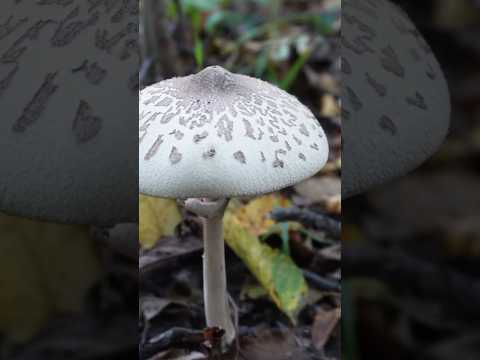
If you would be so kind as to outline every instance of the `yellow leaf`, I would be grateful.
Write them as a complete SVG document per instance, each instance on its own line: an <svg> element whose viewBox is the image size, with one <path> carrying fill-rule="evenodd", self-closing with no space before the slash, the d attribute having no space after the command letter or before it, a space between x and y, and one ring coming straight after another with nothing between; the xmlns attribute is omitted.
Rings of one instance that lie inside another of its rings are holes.
<svg viewBox="0 0 480 360"><path fill-rule="evenodd" d="M176 201L172 200L150 197L144 195L140 195L139 200L139 211L140 215L139 236L141 246L145 248L152 248L161 237L173 235L175 228L181 221L181 216Z"/></svg>
<svg viewBox="0 0 480 360"><path fill-rule="evenodd" d="M274 207L288 207L291 203L285 198L272 195L268 195L256 199L252 201L247 205L235 210L235 217L241 226L255 236L260 236L269 230L275 223L272 219L269 218L269 214Z"/></svg>
<svg viewBox="0 0 480 360"><path fill-rule="evenodd" d="M268 294L264 287L263 287L256 282L251 281L247 281L243 286L240 295L240 300L244 300L249 299L255 300L268 296Z"/></svg>
<svg viewBox="0 0 480 360"><path fill-rule="evenodd" d="M2 236L0 240L0 333L7 333L12 342L26 342L43 327L51 314L65 312L79 312L83 310L86 293L99 277L100 267L95 250L95 245L89 235L88 228L84 226L60 225L36 221L0 214L0 232Z"/></svg>
<svg viewBox="0 0 480 360"><path fill-rule="evenodd" d="M279 251L259 241L258 236L267 231L273 224L272 220L268 219L268 215L273 208L279 206L284 207L290 205L287 200L271 195L254 200L244 207L227 212L225 216L225 241L243 261L259 282L267 291L274 303L295 323L297 315L305 303L308 288L302 272L289 257Z"/></svg>

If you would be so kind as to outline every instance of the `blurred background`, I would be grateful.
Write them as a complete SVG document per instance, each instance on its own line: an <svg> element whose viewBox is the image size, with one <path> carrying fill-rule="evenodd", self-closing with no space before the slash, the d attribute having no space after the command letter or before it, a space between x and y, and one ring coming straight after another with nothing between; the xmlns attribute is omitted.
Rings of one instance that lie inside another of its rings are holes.
<svg viewBox="0 0 480 360"><path fill-rule="evenodd" d="M137 356L138 292L138 224L111 225L123 221L136 221L138 213L136 112L138 104L137 82L138 58L135 54L138 22L138 1L126 1L31 1L6 0L0 3L0 154L0 359L34 360L79 359L131 359ZM52 220L58 223L27 219L14 214ZM20 123L21 132L17 133L14 128Z"/></svg>
<svg viewBox="0 0 480 360"><path fill-rule="evenodd" d="M118 245L123 241L123 237L108 237L109 230L80 225L63 225L26 219L0 213L0 359L126 359L136 355L136 310L138 286L137 265L137 251L125 251L124 247ZM128 239L129 243L136 240L136 236Z"/></svg>
<svg viewBox="0 0 480 360"><path fill-rule="evenodd" d="M225 238L227 245L227 267L228 289L236 305L240 333L237 356L241 359L340 359L340 226L341 198L340 162L341 130L339 101L340 91L340 55L339 41L341 9L341 0L174 0L168 1L142 0L140 35L142 56L140 88L170 77L188 75L211 65L219 65L231 71L261 78L293 94L312 111L328 135L330 146L330 158L326 167L313 178L290 189L260 198L232 201L225 217ZM202 248L200 220L171 201L140 196L140 358L149 358L154 352L161 360L206 352L197 342L191 349L172 344L177 337L176 328L196 330L204 328L201 261ZM231 353L226 359L236 358Z"/></svg>
<svg viewBox="0 0 480 360"><path fill-rule="evenodd" d="M343 239L344 247L342 263L343 273L343 349L345 359L475 359L479 357L480 281L479 263L480 251L480 52L480 2L473 0L429 0L425 1L399 0L395 2L405 9L433 49L449 82L453 108L450 133L444 145L432 159L411 174L368 193L343 202Z"/></svg>

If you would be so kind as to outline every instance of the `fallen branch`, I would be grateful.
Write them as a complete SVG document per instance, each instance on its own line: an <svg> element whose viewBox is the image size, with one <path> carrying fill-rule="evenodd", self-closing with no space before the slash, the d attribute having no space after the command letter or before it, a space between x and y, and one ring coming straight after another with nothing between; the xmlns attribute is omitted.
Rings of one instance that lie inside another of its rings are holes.
<svg viewBox="0 0 480 360"><path fill-rule="evenodd" d="M307 270L303 270L304 276L310 284L319 290L329 292L341 292L341 287L340 282L336 280L327 278Z"/></svg>
<svg viewBox="0 0 480 360"><path fill-rule="evenodd" d="M279 222L286 221L294 221L300 223L306 227L324 231L338 239L341 235L341 222L338 221L326 215L317 213L310 210L298 208L299 207L292 207L288 208L276 208L272 210L271 215L272 219Z"/></svg>

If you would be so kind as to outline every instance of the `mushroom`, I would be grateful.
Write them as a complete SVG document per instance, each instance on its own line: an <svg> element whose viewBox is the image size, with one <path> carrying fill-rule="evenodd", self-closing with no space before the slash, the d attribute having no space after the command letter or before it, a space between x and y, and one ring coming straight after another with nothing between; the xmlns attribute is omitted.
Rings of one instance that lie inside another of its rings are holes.
<svg viewBox="0 0 480 360"><path fill-rule="evenodd" d="M225 329L225 344L231 343L235 335L227 304L226 277L222 220L229 199L233 197L251 197L276 191L306 179L319 171L328 159L328 144L324 131L312 113L293 96L261 80L230 72L219 66L211 66L193 75L165 80L145 88L140 92L139 159L139 191L149 196L184 199L185 208L201 216L204 222L204 297L207 326Z"/></svg>
<svg viewBox="0 0 480 360"><path fill-rule="evenodd" d="M342 66L343 80L342 111L344 144L342 176L342 196L347 197L363 192L372 187L407 173L417 167L432 155L444 140L449 128L450 104L448 87L439 65L431 49L422 36L402 10L386 0L366 1L344 0L342 4Z"/></svg>
<svg viewBox="0 0 480 360"><path fill-rule="evenodd" d="M137 157L135 151L137 144L135 119L138 90L138 52L137 39L138 1L114 2L108 5L80 0L24 2L9 0L2 3L2 15L0 19L0 104L1 111L0 132L0 210L10 214L57 222L109 226L116 223L136 221L138 217Z"/></svg>

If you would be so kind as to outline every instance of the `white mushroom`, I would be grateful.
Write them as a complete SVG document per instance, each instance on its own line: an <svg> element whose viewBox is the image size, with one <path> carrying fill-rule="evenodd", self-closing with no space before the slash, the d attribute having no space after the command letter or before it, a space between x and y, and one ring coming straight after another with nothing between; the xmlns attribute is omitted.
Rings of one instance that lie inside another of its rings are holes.
<svg viewBox="0 0 480 360"><path fill-rule="evenodd" d="M448 88L439 65L427 43L403 11L386 0L344 0L342 4L342 62L343 82L342 109L344 149L342 175L342 196L349 197L411 171L433 154L443 141L449 129L450 104Z"/></svg>
<svg viewBox="0 0 480 360"><path fill-rule="evenodd" d="M227 342L231 342L235 334L229 315L226 296L226 280L222 220L229 197L254 196L275 191L299 182L313 175L323 167L328 157L328 145L325 133L309 109L292 96L276 87L258 79L231 73L218 66L212 66L194 75L166 80L142 90L140 94L139 159L139 180L140 192L153 196L184 199L186 207L204 218L205 253L204 258L204 290L207 325L225 328Z"/></svg>
<svg viewBox="0 0 480 360"><path fill-rule="evenodd" d="M108 5L80 0L23 2L8 0L3 2L0 17L0 107L1 111L0 132L0 210L7 213L65 223L84 223L100 225L112 225L118 222L136 221L139 213L135 205L138 195L136 173L138 164L136 154L130 150L136 149L136 108L130 105L138 100L138 58L137 37L138 1L119 1Z"/></svg>

